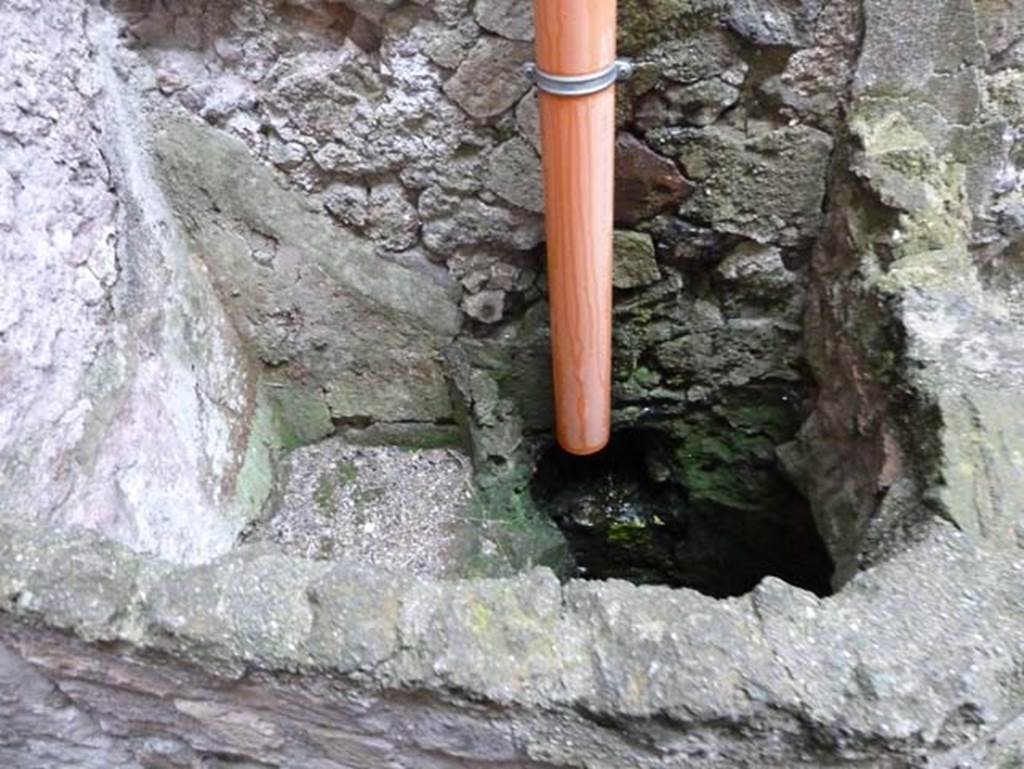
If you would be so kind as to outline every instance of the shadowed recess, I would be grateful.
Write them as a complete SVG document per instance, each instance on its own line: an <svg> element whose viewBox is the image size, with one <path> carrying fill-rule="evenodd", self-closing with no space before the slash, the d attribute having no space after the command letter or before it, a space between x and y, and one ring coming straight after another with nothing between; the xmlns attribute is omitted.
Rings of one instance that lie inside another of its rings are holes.
<svg viewBox="0 0 1024 769"><path fill-rule="evenodd" d="M580 577L595 579L621 578L640 584L657 584L693 588L716 598L746 594L769 574L822 596L830 594L833 566L804 498L788 483L771 459L764 460L762 469L773 485L772 493L764 495L763 506L725 504L707 499L694 485L686 486L687 470L679 464L681 453L673 437L662 430L642 428L617 431L607 449L591 457L574 457L551 445L541 456L531 487L537 504L560 526L570 543Z"/></svg>

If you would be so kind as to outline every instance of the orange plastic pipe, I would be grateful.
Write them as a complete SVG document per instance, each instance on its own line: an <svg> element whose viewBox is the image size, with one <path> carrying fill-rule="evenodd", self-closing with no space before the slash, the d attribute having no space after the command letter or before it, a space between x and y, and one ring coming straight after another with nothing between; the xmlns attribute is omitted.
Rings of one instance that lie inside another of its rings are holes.
<svg viewBox="0 0 1024 769"><path fill-rule="evenodd" d="M545 197L548 274L557 441L567 452L580 455L594 454L608 443L610 432L611 380L613 190L614 178L615 91L614 84L594 94L563 96L540 91L539 98ZM534 0L537 68L554 76L583 76L602 71L615 63L616 0Z"/></svg>

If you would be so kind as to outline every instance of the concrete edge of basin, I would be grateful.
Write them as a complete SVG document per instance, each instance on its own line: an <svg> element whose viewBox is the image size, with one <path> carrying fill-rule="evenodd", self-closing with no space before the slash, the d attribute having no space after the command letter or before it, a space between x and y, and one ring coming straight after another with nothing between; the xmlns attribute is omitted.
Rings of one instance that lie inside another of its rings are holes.
<svg viewBox="0 0 1024 769"><path fill-rule="evenodd" d="M780 715L800 730L842 736L847 750L882 743L906 753L969 742L1006 721L1021 705L1019 694L1024 658L1024 560L986 552L946 524L935 524L913 549L856 578L838 595L824 600L771 578L741 599L716 600L688 590L636 586L623 582L560 582L543 568L507 579L436 582L347 562L316 562L285 556L266 546L243 547L207 565L179 566L131 551L92 532L0 524L0 609L16 620L73 633L84 641L123 644L126 651L161 652L230 679L252 669L281 673L326 674L380 690L445 692L503 707L572 712L594 718L680 728L725 721L746 724L752 735L778 729ZM960 724L965 708L974 714L971 725Z"/></svg>

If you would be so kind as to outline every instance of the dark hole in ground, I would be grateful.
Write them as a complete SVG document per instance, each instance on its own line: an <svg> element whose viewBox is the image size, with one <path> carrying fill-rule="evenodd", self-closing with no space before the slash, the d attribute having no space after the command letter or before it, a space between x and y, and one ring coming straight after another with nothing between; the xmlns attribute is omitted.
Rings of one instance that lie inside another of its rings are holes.
<svg viewBox="0 0 1024 769"><path fill-rule="evenodd" d="M537 504L557 523L568 539L580 576L593 579L621 578L640 584L657 584L693 588L716 598L747 594L764 576L772 575L822 596L830 594L833 564L816 528L806 501L784 478L771 457L749 472L763 474L771 485L762 507L751 504L733 507L703 498L699 491L687 487L672 457L679 457L672 442L656 430L634 429L615 434L608 448L593 457L574 457L552 445L541 454L531 489ZM743 464L727 469L743 473Z"/></svg>

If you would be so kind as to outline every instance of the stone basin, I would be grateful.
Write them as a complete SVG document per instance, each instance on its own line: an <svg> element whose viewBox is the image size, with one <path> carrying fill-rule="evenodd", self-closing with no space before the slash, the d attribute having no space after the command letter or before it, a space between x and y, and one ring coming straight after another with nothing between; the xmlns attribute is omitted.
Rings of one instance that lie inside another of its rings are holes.
<svg viewBox="0 0 1024 769"><path fill-rule="evenodd" d="M461 767L1006 769L1024 765L1024 382L1020 145L1024 91L1018 47L1024 12L1013 3L949 0L622 0L619 47L637 60L637 76L619 92L614 449L594 464L572 467L552 449L536 102L519 67L532 53L529 4L496 0L21 1L0 6L0 765L14 767L457 769Z"/></svg>
<svg viewBox="0 0 1024 769"><path fill-rule="evenodd" d="M0 752L9 766L190 766L220 755L227 765L414 767L686 766L691 767L958 766L1013 766L1024 743L1024 721L1020 716L1020 652L1024 639L1024 564L980 551L948 525L939 525L912 550L852 580L839 595L824 600L771 578L742 598L715 600L693 591L576 580L563 584L543 568L508 579L441 581L399 574L357 563L308 561L253 545L204 566L184 567L137 554L94 535L4 527L0 565L4 684L12 694L1 707L8 741Z"/></svg>

